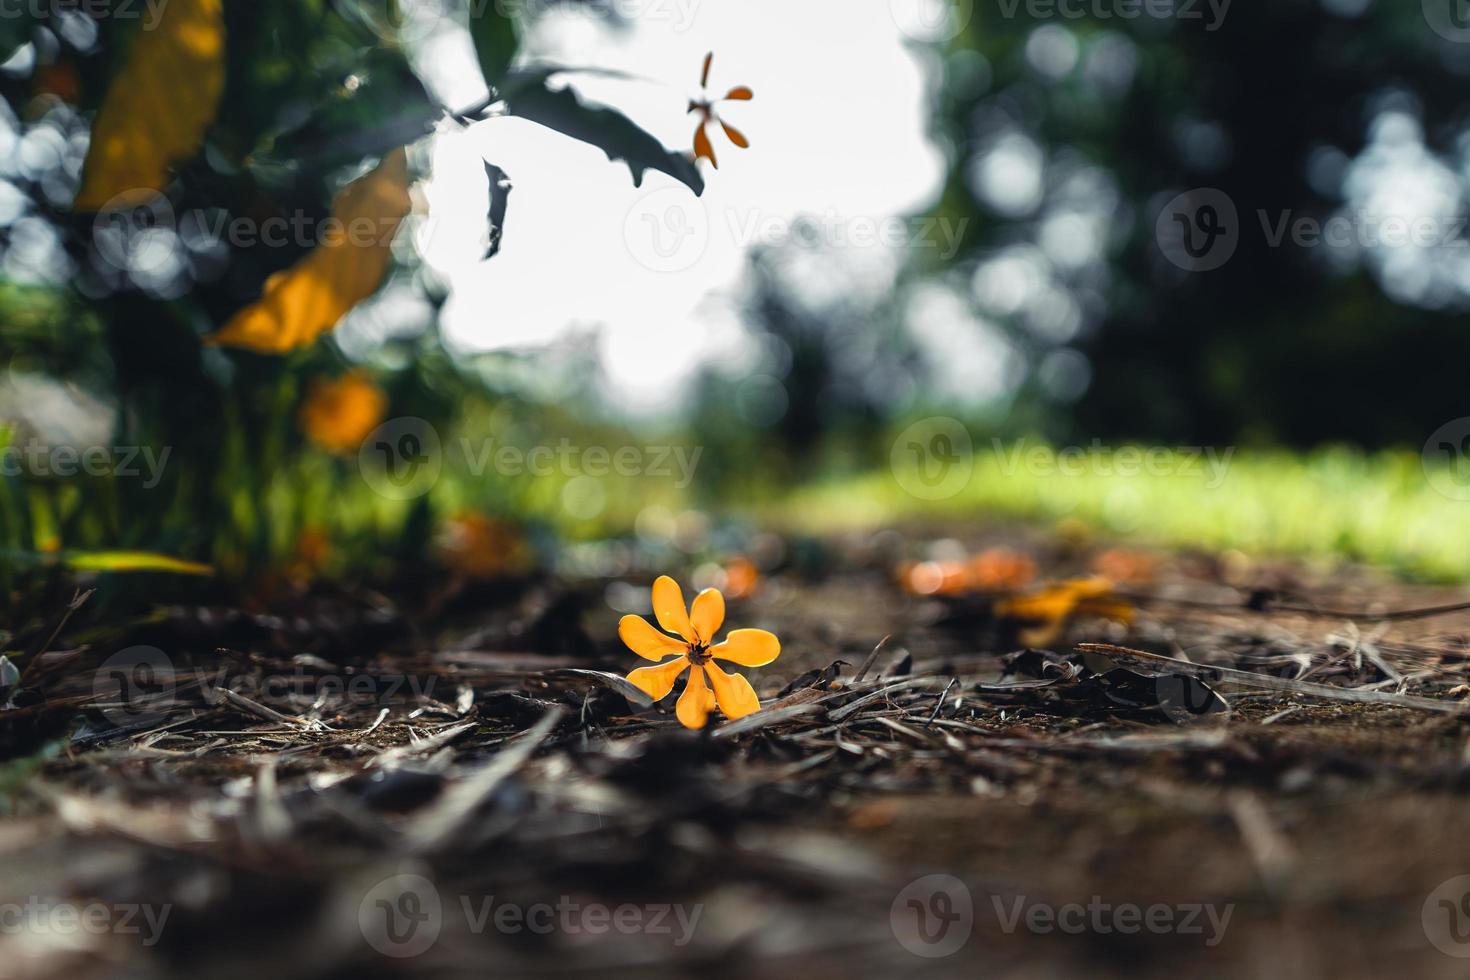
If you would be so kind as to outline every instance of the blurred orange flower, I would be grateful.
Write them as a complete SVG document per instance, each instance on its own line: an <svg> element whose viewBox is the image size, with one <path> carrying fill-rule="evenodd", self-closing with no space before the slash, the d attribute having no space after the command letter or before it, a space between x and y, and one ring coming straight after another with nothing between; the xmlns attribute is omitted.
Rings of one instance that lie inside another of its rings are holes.
<svg viewBox="0 0 1470 980"><path fill-rule="evenodd" d="M1036 577L1036 564L1029 556L1007 548L991 548L971 558L969 568L971 583L975 589L982 591L1011 591L1031 583Z"/></svg>
<svg viewBox="0 0 1470 980"><path fill-rule="evenodd" d="M760 575L757 566L747 558L739 555L728 560L724 567L724 591L733 599L746 599L755 592L760 584Z"/></svg>
<svg viewBox="0 0 1470 980"><path fill-rule="evenodd" d="M721 119L713 107L721 101L750 101L753 97L753 91L747 86L737 86L731 89L721 99L709 100L708 95L708 82L713 56L711 51L704 61L701 77L701 91L705 94L705 98L690 100L688 112L698 114L699 120L694 137L694 160L708 159L713 167L719 168L708 130L711 123L718 122L729 140L737 147L748 148L750 144L745 135Z"/></svg>
<svg viewBox="0 0 1470 980"><path fill-rule="evenodd" d="M454 517L445 523L439 534L439 554L445 565L464 576L477 579L488 579L522 571L528 568L530 555L525 539L517 527L507 522L494 519L478 512L465 512Z"/></svg>
<svg viewBox="0 0 1470 980"><path fill-rule="evenodd" d="M354 371L335 379L319 378L313 381L299 412L300 429L310 441L331 453L342 455L355 453L364 439L382 422L387 406L387 396L362 373Z"/></svg>
<svg viewBox="0 0 1470 980"><path fill-rule="evenodd" d="M703 729L710 711L716 706L731 720L759 711L759 700L748 680L740 674L726 674L713 660L721 659L746 667L762 667L774 661L780 655L780 641L773 633L758 629L733 629L723 643L713 644L713 638L723 624L726 600L717 589L704 589L687 609L681 588L670 576L660 576L652 586L652 603L656 619L665 632L660 632L639 615L623 616L618 627L619 637L637 655L658 664L633 670L626 678L656 701L670 694L678 677L687 670L690 676L676 706L676 718L689 729Z"/></svg>
<svg viewBox="0 0 1470 980"><path fill-rule="evenodd" d="M911 594L951 596L974 592L1001 592L1012 591L1030 583L1036 576L1036 563L1028 556L1007 548L991 548L964 561L944 561L908 562L899 567L900 582Z"/></svg>
<svg viewBox="0 0 1470 980"><path fill-rule="evenodd" d="M1094 571L1107 578L1121 582L1144 583L1152 581L1156 573L1158 562L1157 557L1147 552L1129 549L1115 548L1103 551L1095 557L1092 564Z"/></svg>

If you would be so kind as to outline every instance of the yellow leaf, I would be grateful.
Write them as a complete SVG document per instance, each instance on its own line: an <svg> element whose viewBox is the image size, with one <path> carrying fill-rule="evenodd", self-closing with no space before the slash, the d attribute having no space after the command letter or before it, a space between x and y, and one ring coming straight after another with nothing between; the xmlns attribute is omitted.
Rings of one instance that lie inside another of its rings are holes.
<svg viewBox="0 0 1470 980"><path fill-rule="evenodd" d="M1133 606L1114 594L1114 584L1103 576L1056 583L1032 594L998 600L993 607L998 617L1039 624L1034 628L1022 631L1021 639L1030 646L1046 646L1059 637L1066 622L1076 616L1103 618L1130 623L1133 617Z"/></svg>
<svg viewBox="0 0 1470 980"><path fill-rule="evenodd" d="M202 576L214 575L213 566L156 553L127 551L72 552L63 558L63 563L70 568L83 571L116 572L166 572Z"/></svg>
<svg viewBox="0 0 1470 980"><path fill-rule="evenodd" d="M347 185L334 200L332 220L322 226L326 232L315 249L294 266L267 279L261 299L238 312L208 343L237 347L268 354L283 354L310 344L321 334L333 328L353 307L376 291L391 264L391 240L410 209L406 151L401 147L387 154L376 169Z"/></svg>
<svg viewBox="0 0 1470 980"><path fill-rule="evenodd" d="M94 124L81 187L73 207L79 211L98 211L119 195L164 190L172 167L195 156L216 113L225 82L225 30L221 0L170 0L156 26L137 32L119 74L113 79Z"/></svg>

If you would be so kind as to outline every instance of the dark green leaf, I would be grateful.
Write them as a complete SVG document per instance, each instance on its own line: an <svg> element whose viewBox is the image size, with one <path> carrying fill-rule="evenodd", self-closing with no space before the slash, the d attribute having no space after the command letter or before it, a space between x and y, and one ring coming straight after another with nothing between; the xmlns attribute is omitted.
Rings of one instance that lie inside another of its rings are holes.
<svg viewBox="0 0 1470 980"><path fill-rule="evenodd" d="M511 113L605 150L610 160L623 160L629 166L635 186L640 186L647 169L659 170L687 185L697 194L702 193L704 182L694 162L684 154L668 150L651 135L618 111L604 106L585 102L569 87L552 89L549 84L553 71L539 70L512 80L500 91Z"/></svg>
<svg viewBox="0 0 1470 980"><path fill-rule="evenodd" d="M486 161L485 169L490 191L488 216L489 230L488 246L484 258L488 260L498 254L502 243L507 206L512 184L507 174L499 167Z"/></svg>
<svg viewBox="0 0 1470 980"><path fill-rule="evenodd" d="M496 12L494 2L471 4L470 27L479 62L487 84L495 88L508 72L518 46L518 38L514 22L511 18Z"/></svg>

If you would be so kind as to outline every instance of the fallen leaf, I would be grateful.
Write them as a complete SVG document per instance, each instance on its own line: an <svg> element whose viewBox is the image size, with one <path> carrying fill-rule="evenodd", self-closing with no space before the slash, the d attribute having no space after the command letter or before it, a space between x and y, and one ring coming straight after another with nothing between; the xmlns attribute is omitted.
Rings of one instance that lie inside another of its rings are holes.
<svg viewBox="0 0 1470 980"><path fill-rule="evenodd" d="M1115 595L1112 580L1101 577L1057 582L1031 594L1000 599L994 604L994 612L999 617L1038 625L1021 631L1020 637L1026 645L1036 647L1048 645L1054 641L1068 622L1077 617L1104 618L1130 624L1134 611L1132 605Z"/></svg>

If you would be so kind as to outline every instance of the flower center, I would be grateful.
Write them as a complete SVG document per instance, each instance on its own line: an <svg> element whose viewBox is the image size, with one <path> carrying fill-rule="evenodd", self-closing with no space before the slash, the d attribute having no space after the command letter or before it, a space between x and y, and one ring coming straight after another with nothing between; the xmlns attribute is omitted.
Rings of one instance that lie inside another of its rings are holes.
<svg viewBox="0 0 1470 980"><path fill-rule="evenodd" d="M696 644L690 644L688 652L688 658L692 664L697 666L705 663L712 659L708 645L701 643Z"/></svg>

